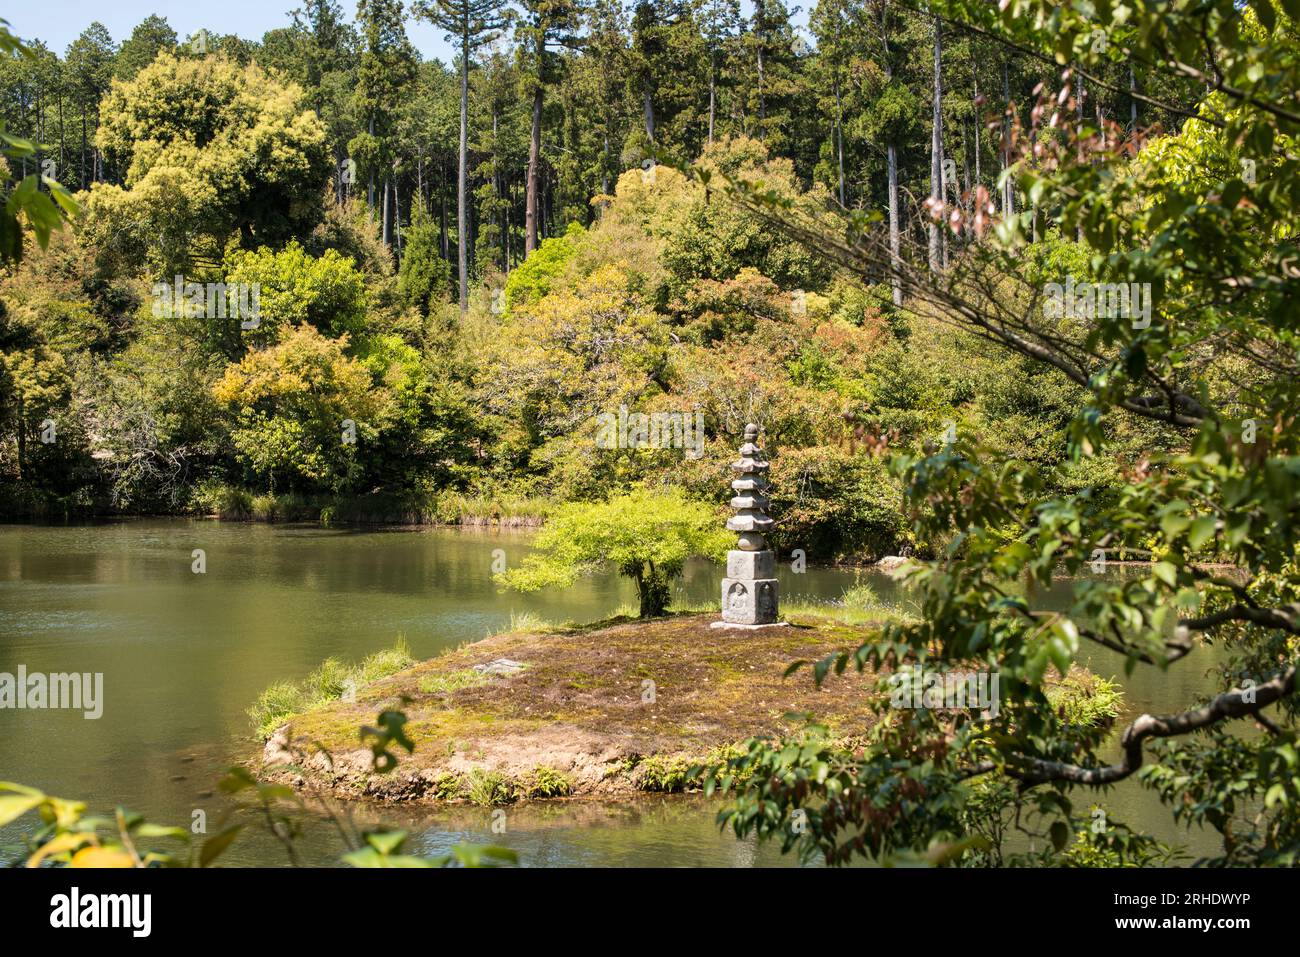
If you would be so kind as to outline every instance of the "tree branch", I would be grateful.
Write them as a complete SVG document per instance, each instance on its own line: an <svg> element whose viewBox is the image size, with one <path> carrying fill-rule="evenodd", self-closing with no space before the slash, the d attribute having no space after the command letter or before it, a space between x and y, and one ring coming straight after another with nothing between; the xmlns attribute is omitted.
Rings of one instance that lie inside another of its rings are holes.
<svg viewBox="0 0 1300 957"><path fill-rule="evenodd" d="M1127 727L1121 739L1124 755L1119 763L1098 767L1083 767L1065 762L1047 760L1019 755L1014 756L1015 764L1008 764L1007 773L1020 780L1035 783L1058 781L1097 786L1111 784L1125 779L1137 771L1144 762L1143 745L1147 739L1176 737L1211 726L1227 719L1258 715L1260 710L1295 691L1297 665L1293 664L1266 682L1246 691L1235 689L1217 696L1205 706L1172 715L1157 716L1144 713ZM1249 692L1254 700L1245 700Z"/></svg>

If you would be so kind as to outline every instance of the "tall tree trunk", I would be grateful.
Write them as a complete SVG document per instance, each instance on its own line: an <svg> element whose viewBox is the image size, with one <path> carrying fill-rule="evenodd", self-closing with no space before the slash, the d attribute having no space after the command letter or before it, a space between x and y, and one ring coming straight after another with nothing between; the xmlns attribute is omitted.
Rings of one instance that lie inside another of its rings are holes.
<svg viewBox="0 0 1300 957"><path fill-rule="evenodd" d="M368 180L367 201L368 206L371 211L372 221L373 223L373 217L375 194L375 178L373 166L369 172ZM368 127L368 131L373 138L375 125L373 113L369 118Z"/></svg>
<svg viewBox="0 0 1300 957"><path fill-rule="evenodd" d="M395 161L394 165L393 184L393 233L399 266L401 261L402 249L402 237L400 203L400 178Z"/></svg>
<svg viewBox="0 0 1300 957"><path fill-rule="evenodd" d="M840 206L846 206L846 200L842 127L842 106L838 77L834 80L834 91L836 106L835 133L838 169L838 191Z"/></svg>
<svg viewBox="0 0 1300 957"><path fill-rule="evenodd" d="M1135 71L1130 62L1129 75L1130 105L1130 125L1132 130L1136 130L1138 121L1138 102L1136 96L1137 89Z"/></svg>
<svg viewBox="0 0 1300 957"><path fill-rule="evenodd" d="M23 479L26 460L26 416L24 402L20 394L17 400L16 432L17 446L16 477L19 482Z"/></svg>
<svg viewBox="0 0 1300 957"><path fill-rule="evenodd" d="M652 95L648 83L643 90L644 129L649 143L653 146L655 143L655 119Z"/></svg>
<svg viewBox="0 0 1300 957"><path fill-rule="evenodd" d="M97 145L92 144L92 182L99 182L102 178L102 155ZM95 111L95 128L97 131L100 124L100 112L98 102Z"/></svg>
<svg viewBox="0 0 1300 957"><path fill-rule="evenodd" d="M710 49L709 101L708 126L708 144L712 146L714 138L716 95L716 50Z"/></svg>
<svg viewBox="0 0 1300 957"><path fill-rule="evenodd" d="M445 160L445 155L439 161L439 172L440 186L438 190L439 204L440 236L442 255L444 259L450 259L450 252L448 228L447 201L447 191L448 179Z"/></svg>
<svg viewBox="0 0 1300 957"><path fill-rule="evenodd" d="M970 148L968 138L968 123L964 118L961 125L962 133L963 158L962 165L962 175L964 183L963 189L958 191L958 204L963 211L968 211L968 203L973 195L971 180L970 157Z"/></svg>
<svg viewBox="0 0 1300 957"><path fill-rule="evenodd" d="M525 201L525 257L538 246L539 213L540 147L543 100L542 78L539 70L533 98L530 142Z"/></svg>
<svg viewBox="0 0 1300 957"><path fill-rule="evenodd" d="M467 29L462 33L459 146L458 153L457 210L458 247L457 256L458 272L459 306L462 315L468 312L468 252L465 240L467 233L468 132L468 78L469 34Z"/></svg>
<svg viewBox="0 0 1300 957"><path fill-rule="evenodd" d="M602 194L607 195L609 194L610 181L609 177L610 163L610 147L608 131L609 126L607 117L605 128L603 135L602 166L601 174L602 180Z"/></svg>
<svg viewBox="0 0 1300 957"><path fill-rule="evenodd" d="M62 94L60 94L58 104L58 110L60 134L59 153L59 173L60 177L65 176L64 167L66 162L65 155L65 133L66 133L64 121L64 102Z"/></svg>
<svg viewBox="0 0 1300 957"><path fill-rule="evenodd" d="M897 141L892 134L887 143L887 192L889 220L889 242L890 248L892 300L895 307L900 307L904 302L899 271L901 267L900 247L901 243L899 182ZM886 4L881 11L881 36L884 47L885 75L887 84L892 82L893 76L892 56L889 47L888 8Z"/></svg>
<svg viewBox="0 0 1300 957"><path fill-rule="evenodd" d="M1080 137L1084 119L1084 109L1085 89L1082 75L1077 64L1074 66L1075 80L1076 118L1076 137ZM1084 156L1084 147L1080 138L1077 153L1078 162L1082 163ZM1084 242L1084 232L1081 224L1076 230L1076 241L1080 243Z"/></svg>
<svg viewBox="0 0 1300 957"><path fill-rule="evenodd" d="M1010 166L1010 140L1011 122L1005 111L1010 108L1009 75L1008 62L1004 59L1002 65L1004 112L1002 121L1001 164L1001 171L1004 175ZM1002 213L1004 217L1013 215L1015 211L1015 204L1014 187L1010 177L1006 176L1003 183L1002 198Z"/></svg>
<svg viewBox="0 0 1300 957"><path fill-rule="evenodd" d="M892 138L887 144L887 163L889 218L889 238L892 276L891 280L893 304L901 307L903 300L901 279L897 272L901 267L900 244L900 215L897 146Z"/></svg>
<svg viewBox="0 0 1300 957"><path fill-rule="evenodd" d="M941 38L939 21L936 17L933 23L934 42L933 65L932 149L931 158L931 192L932 208L929 226L929 264L932 271L939 271L943 262L943 239L940 222L933 217L944 197L943 184L943 158L941 84Z"/></svg>
<svg viewBox="0 0 1300 957"><path fill-rule="evenodd" d="M386 247L391 247L390 214L390 177L386 175L383 182L382 202L381 231L382 240Z"/></svg>

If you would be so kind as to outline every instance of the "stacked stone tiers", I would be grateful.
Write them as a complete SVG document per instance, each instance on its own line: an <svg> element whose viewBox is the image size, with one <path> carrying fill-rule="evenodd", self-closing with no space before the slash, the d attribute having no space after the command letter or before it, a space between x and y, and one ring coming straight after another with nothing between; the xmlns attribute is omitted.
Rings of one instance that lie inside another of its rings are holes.
<svg viewBox="0 0 1300 957"><path fill-rule="evenodd" d="M774 521L765 513L770 501L766 496L769 464L757 444L758 428L752 423L746 426L739 460L731 465L738 476L731 484L735 494L730 504L738 513L727 521L728 529L739 533L738 548L728 552L727 574L722 583L722 618L725 623L748 625L772 624L778 621L778 598L774 553L766 547L766 535Z"/></svg>

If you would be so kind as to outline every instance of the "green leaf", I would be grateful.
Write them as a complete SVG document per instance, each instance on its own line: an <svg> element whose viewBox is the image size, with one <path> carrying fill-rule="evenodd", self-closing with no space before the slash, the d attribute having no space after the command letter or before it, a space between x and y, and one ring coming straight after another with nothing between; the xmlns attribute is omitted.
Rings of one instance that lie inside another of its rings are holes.
<svg viewBox="0 0 1300 957"><path fill-rule="evenodd" d="M393 830L395 831L372 832L365 836L366 842L380 853L386 855L394 853L400 849L409 834L404 830Z"/></svg>
<svg viewBox="0 0 1300 957"><path fill-rule="evenodd" d="M1272 33L1276 26L1276 15L1272 5L1272 0L1251 0L1250 6L1256 14L1260 24L1266 33Z"/></svg>
<svg viewBox="0 0 1300 957"><path fill-rule="evenodd" d="M518 859L516 852L506 847L490 845L460 844L453 846L452 851L458 861L464 866L469 868L490 867L499 866L503 864L516 864Z"/></svg>
<svg viewBox="0 0 1300 957"><path fill-rule="evenodd" d="M1192 523L1186 515L1179 512L1170 512L1163 516L1160 523L1162 531L1169 540L1173 540Z"/></svg>
<svg viewBox="0 0 1300 957"><path fill-rule="evenodd" d="M1188 537L1188 544L1193 549L1198 549L1214 537L1217 521L1214 516L1203 516L1196 519L1192 524Z"/></svg>
<svg viewBox="0 0 1300 957"><path fill-rule="evenodd" d="M0 826L3 826L15 820L19 817L42 804L45 800L45 795L39 792L32 794L0 794Z"/></svg>
<svg viewBox="0 0 1300 957"><path fill-rule="evenodd" d="M141 823L131 830L135 836L145 838L173 838L188 842L191 834L184 828L147 823Z"/></svg>
<svg viewBox="0 0 1300 957"><path fill-rule="evenodd" d="M213 836L204 842L200 850L199 861L199 867L208 867L228 849L245 825L240 824L230 827Z"/></svg>

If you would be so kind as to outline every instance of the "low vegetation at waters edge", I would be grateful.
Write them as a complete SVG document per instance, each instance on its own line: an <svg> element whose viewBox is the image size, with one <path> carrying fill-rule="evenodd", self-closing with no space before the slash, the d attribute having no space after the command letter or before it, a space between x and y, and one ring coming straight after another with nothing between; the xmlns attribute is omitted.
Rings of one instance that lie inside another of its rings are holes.
<svg viewBox="0 0 1300 957"><path fill-rule="evenodd" d="M303 680L279 682L264 690L248 711L255 731L263 740L291 715L312 711L336 700L353 695L368 685L401 671L414 663L405 638L399 636L393 648L374 652L355 665L348 665L335 658L327 658Z"/></svg>
<svg viewBox="0 0 1300 957"><path fill-rule="evenodd" d="M824 602L818 602L798 599L781 601L781 616L787 620L796 621L807 618L828 618L847 625L866 625L887 620L905 620L911 617L904 604L884 601L869 583L855 579L855 584L845 589L839 598Z"/></svg>
<svg viewBox="0 0 1300 957"><path fill-rule="evenodd" d="M1088 670L1075 667L1058 683L1048 687L1046 694L1047 700L1067 726L1078 728L1109 728L1122 712L1124 694L1117 683L1113 680L1103 678Z"/></svg>
<svg viewBox="0 0 1300 957"><path fill-rule="evenodd" d="M208 483L196 490L191 508L196 514L234 521L291 522L318 522L326 524L462 525L540 526L556 506L555 502L541 498L505 495L471 495L453 492L433 493L379 493L363 496L308 495L299 493L257 493L228 484Z"/></svg>

